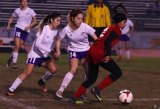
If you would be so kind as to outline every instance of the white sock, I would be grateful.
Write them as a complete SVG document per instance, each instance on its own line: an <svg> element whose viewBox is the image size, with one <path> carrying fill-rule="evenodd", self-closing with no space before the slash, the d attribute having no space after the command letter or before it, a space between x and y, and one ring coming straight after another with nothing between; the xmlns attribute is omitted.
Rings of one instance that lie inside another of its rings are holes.
<svg viewBox="0 0 160 109"><path fill-rule="evenodd" d="M11 92L14 92L17 88L22 82L22 81L18 76L15 81L14 81L9 89Z"/></svg>
<svg viewBox="0 0 160 109"><path fill-rule="evenodd" d="M17 61L18 56L18 52L14 52L12 53L13 63L16 63Z"/></svg>
<svg viewBox="0 0 160 109"><path fill-rule="evenodd" d="M64 90L69 84L73 77L73 74L69 72L65 75L65 76L63 80L60 88L59 91L63 92Z"/></svg>
<svg viewBox="0 0 160 109"><path fill-rule="evenodd" d="M126 56L129 61L130 58L130 51L128 49L126 52Z"/></svg>
<svg viewBox="0 0 160 109"><path fill-rule="evenodd" d="M48 80L53 77L54 73L53 75L52 73L48 71L43 75L42 80L44 82Z"/></svg>

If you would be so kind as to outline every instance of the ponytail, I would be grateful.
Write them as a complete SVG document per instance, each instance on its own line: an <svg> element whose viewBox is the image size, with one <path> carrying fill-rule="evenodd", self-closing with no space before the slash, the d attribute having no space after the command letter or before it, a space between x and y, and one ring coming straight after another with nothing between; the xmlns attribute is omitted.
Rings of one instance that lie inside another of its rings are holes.
<svg viewBox="0 0 160 109"><path fill-rule="evenodd" d="M39 29L38 29L41 34L42 31L44 26L48 21L48 20L50 17L50 15L49 15L45 17L40 21L39 25Z"/></svg>
<svg viewBox="0 0 160 109"><path fill-rule="evenodd" d="M61 14L56 12L54 12L50 14L45 17L40 21L39 25L39 29L38 29L40 33L40 35L42 31L45 24L47 23L51 23L51 20L53 20L58 17L61 17Z"/></svg>
<svg viewBox="0 0 160 109"><path fill-rule="evenodd" d="M122 13L127 13L127 12L126 8L121 4L123 3L118 4L118 5L114 7L114 10L115 14ZM122 12L118 12L119 10L117 9L121 8L122 10Z"/></svg>
<svg viewBox="0 0 160 109"><path fill-rule="evenodd" d="M120 4L119 4L116 6L114 8L115 15L113 16L113 20L115 23L116 24L117 24L123 20L126 20L127 18L126 12L127 13L126 9L122 4L121 2ZM122 10L117 10L120 9Z"/></svg>

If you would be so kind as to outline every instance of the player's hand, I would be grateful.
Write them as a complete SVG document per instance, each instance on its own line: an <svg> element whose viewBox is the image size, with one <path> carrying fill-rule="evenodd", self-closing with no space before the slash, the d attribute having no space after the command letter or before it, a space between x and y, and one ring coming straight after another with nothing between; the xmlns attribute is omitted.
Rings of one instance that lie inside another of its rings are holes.
<svg viewBox="0 0 160 109"><path fill-rule="evenodd" d="M106 57L102 60L106 63L109 62L110 58L111 60L110 56L104 56Z"/></svg>
<svg viewBox="0 0 160 109"><path fill-rule="evenodd" d="M30 31L30 27L28 25L26 28L25 26L25 30L27 33L29 29Z"/></svg>
<svg viewBox="0 0 160 109"><path fill-rule="evenodd" d="M7 26L6 30L9 31L11 27L9 26Z"/></svg>

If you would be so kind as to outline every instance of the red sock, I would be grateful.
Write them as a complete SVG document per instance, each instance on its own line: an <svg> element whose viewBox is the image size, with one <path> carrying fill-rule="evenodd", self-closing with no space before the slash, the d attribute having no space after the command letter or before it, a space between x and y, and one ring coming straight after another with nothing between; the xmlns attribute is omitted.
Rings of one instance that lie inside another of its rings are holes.
<svg viewBox="0 0 160 109"><path fill-rule="evenodd" d="M104 80L100 82L100 83L97 87L101 90L110 85L113 81L110 77L111 76L107 76Z"/></svg>
<svg viewBox="0 0 160 109"><path fill-rule="evenodd" d="M77 98L78 98L86 92L87 88L85 88L85 87L81 85L78 89L74 94L73 96Z"/></svg>

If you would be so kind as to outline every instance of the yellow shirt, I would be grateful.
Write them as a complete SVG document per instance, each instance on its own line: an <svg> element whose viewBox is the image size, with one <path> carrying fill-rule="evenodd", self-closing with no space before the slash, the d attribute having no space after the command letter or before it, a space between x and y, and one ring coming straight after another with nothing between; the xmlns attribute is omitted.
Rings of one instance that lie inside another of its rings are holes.
<svg viewBox="0 0 160 109"><path fill-rule="evenodd" d="M95 6L94 4L92 4L88 6L86 14L85 23L86 23L91 26L94 27L109 27L111 25L111 21L110 12L108 8L108 7L103 4L104 5L97 7L99 6Z"/></svg>

